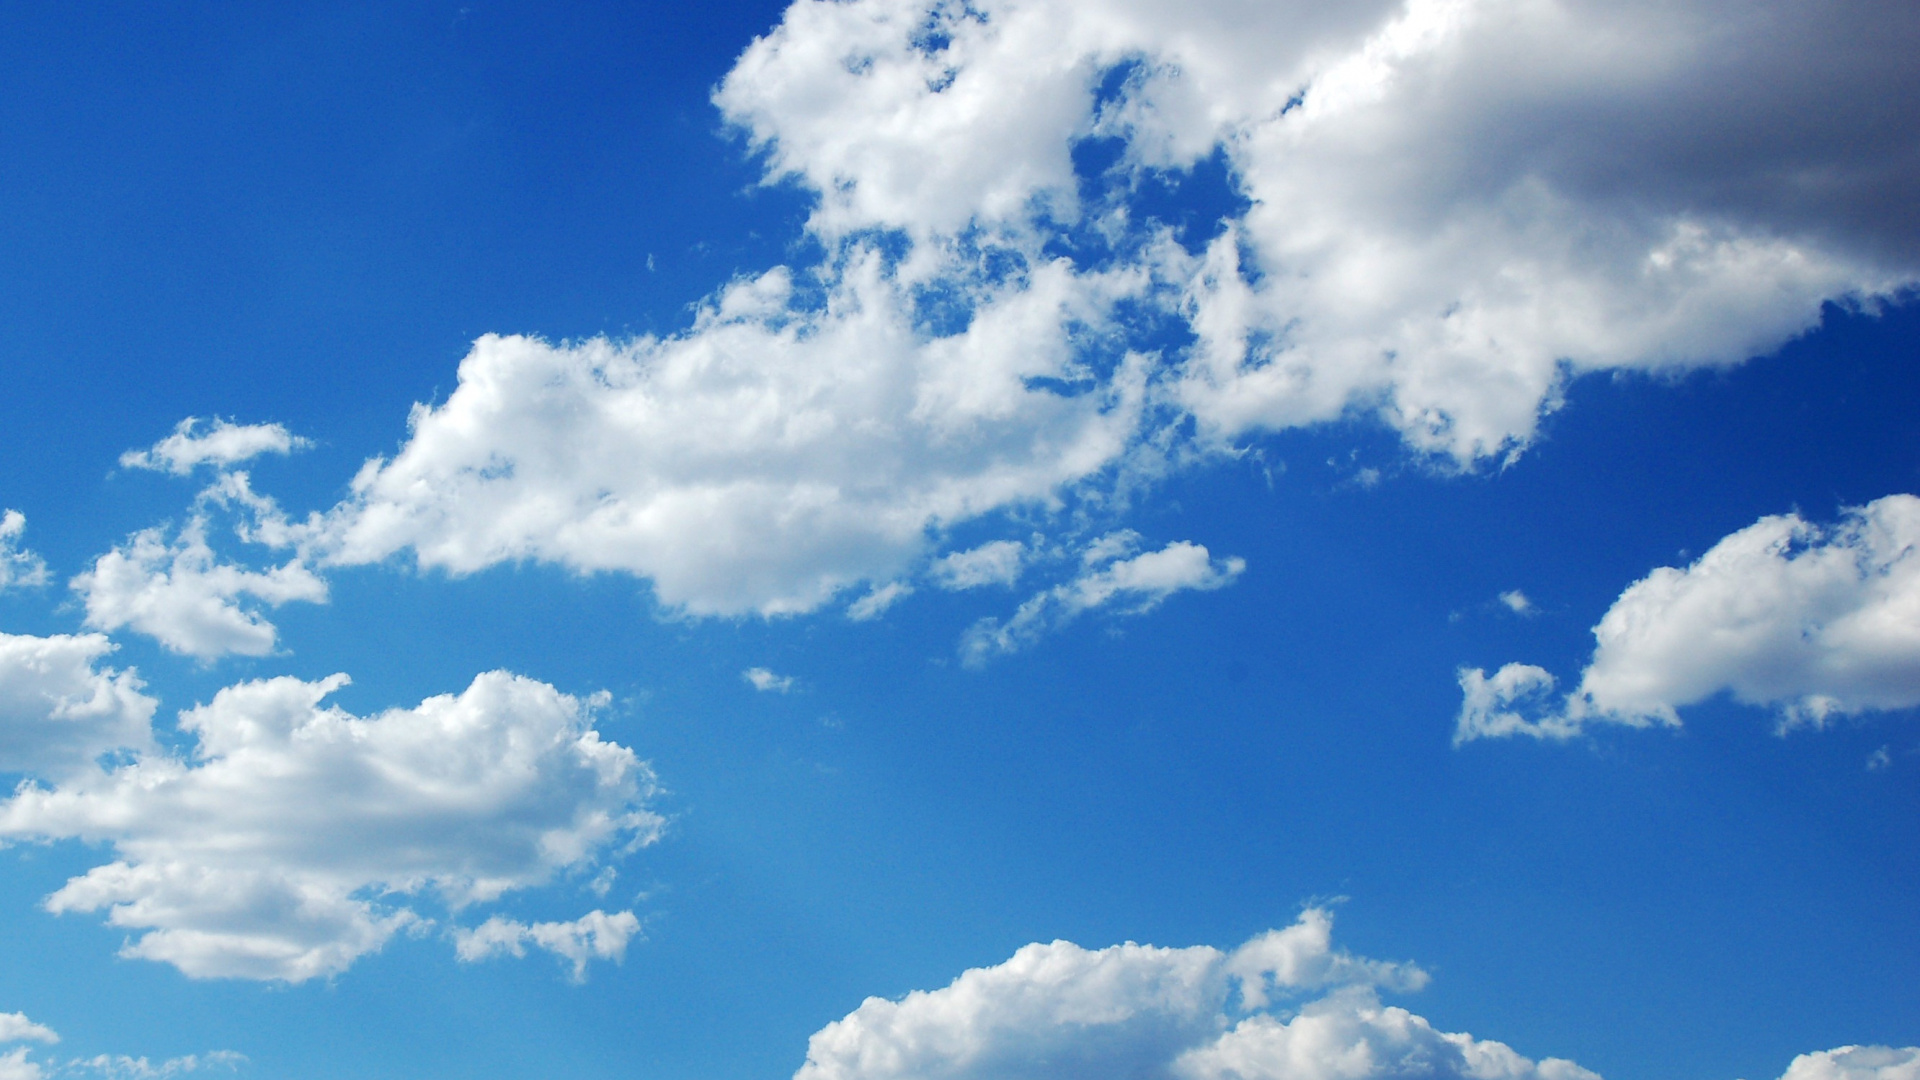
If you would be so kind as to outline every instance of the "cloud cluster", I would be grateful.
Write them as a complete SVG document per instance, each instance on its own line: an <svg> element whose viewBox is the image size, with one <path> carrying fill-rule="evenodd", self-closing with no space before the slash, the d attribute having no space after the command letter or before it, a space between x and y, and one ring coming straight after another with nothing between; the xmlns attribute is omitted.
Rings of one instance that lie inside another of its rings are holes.
<svg viewBox="0 0 1920 1080"><path fill-rule="evenodd" d="M1240 557L1213 558L1206 547L1187 541L1172 542L1159 550L1136 554L1141 537L1129 529L1094 541L1083 554L1081 571L1073 579L1030 597L1005 621L986 617L968 630L961 642L962 661L969 666L980 666L995 657L1015 652L1089 611L1114 605L1121 614L1139 614L1151 610L1175 593L1188 590L1210 591L1231 584L1246 567Z"/></svg>
<svg viewBox="0 0 1920 1080"><path fill-rule="evenodd" d="M136 672L97 665L116 647L101 634L37 636L0 633L0 773L27 773L62 778L88 773L100 755L121 750L145 751L153 747L149 724L158 702L142 693L143 685Z"/></svg>
<svg viewBox="0 0 1920 1080"><path fill-rule="evenodd" d="M954 525L1078 501L1099 508L1116 489L1262 431L1372 414L1419 452L1466 467L1522 449L1571 376L1601 369L1663 371L1737 362L1814 326L1825 302L1872 304L1920 280L1920 220L1906 195L1920 175L1920 76L1908 60L1920 30L1912 5L1880 0L1827 12L1788 2L1417 0L1350 3L1100 0L800 0L742 55L714 100L764 157L769 182L794 182L817 197L807 229L820 261L736 281L702 307L689 330L659 339L559 343L492 335L475 342L446 401L414 408L407 444L360 471L348 500L311 524L314 549L336 565L402 556L459 574L518 559L646 577L663 606L696 614L805 612L853 590L852 618L873 618L924 578L948 588L1018 568L954 563L941 549ZM216 430L144 458L211 461Z"/></svg>
<svg viewBox="0 0 1920 1080"><path fill-rule="evenodd" d="M1920 1047L1893 1048L1882 1046L1849 1046L1796 1057L1780 1080L1920 1080Z"/></svg>
<svg viewBox="0 0 1920 1080"><path fill-rule="evenodd" d="M1552 700L1553 676L1533 665L1508 664L1490 677L1477 668L1461 672L1465 697L1455 740L1512 735L1568 739L1596 721L1641 726L1679 724L1677 709L1726 691L1743 703L1775 709L1782 729L1801 724L1824 725L1831 717L1920 706L1920 497L1893 494L1846 513L1838 524L1822 528L1794 514L1767 517L1726 537L1687 568L1661 567L1624 591L1594 629L1597 646L1577 688L1558 703Z"/></svg>
<svg viewBox="0 0 1920 1080"><path fill-rule="evenodd" d="M609 915L598 909L569 922L538 922L530 925L495 914L475 929L456 931L456 953L462 961L475 962L503 954L522 957L529 943L572 963L571 978L576 982L584 981L589 961L596 958L618 962L624 957L628 942L640 932L640 921L630 910Z"/></svg>
<svg viewBox="0 0 1920 1080"><path fill-rule="evenodd" d="M45 562L33 551L22 549L19 545L26 523L24 515L16 510L8 509L0 513L0 591L13 587L30 587L45 584L49 578Z"/></svg>
<svg viewBox="0 0 1920 1080"><path fill-rule="evenodd" d="M219 1051L164 1060L156 1064L144 1057L102 1054L87 1058L74 1058L62 1063L30 1061L31 1047L19 1046L0 1055L0 1080L42 1080L62 1076L92 1076L115 1080L155 1080L197 1071L204 1067L234 1068L246 1061L244 1056L231 1051ZM23 1013L0 1013L0 1045L25 1042L58 1043L61 1039L50 1027L30 1021Z"/></svg>
<svg viewBox="0 0 1920 1080"><path fill-rule="evenodd" d="M328 585L298 558L260 572L219 559L208 543L206 518L197 514L170 539L166 527L141 530L122 545L97 558L91 569L73 578L72 587L84 600L87 626L108 632L126 628L151 636L170 651L207 661L229 654L264 656L273 651L278 629L257 611L241 605L242 596L273 607L296 601L323 603L328 600Z"/></svg>
<svg viewBox="0 0 1920 1080"><path fill-rule="evenodd" d="M189 417L180 422L173 433L145 450L129 450L118 459L121 467L154 470L184 477L205 463L223 469L264 454L284 455L311 445L308 440L292 435L284 426L277 424L241 425L216 417L204 432L200 431L201 418Z"/></svg>
<svg viewBox="0 0 1920 1080"><path fill-rule="evenodd" d="M429 893L454 911L591 866L609 852L652 842L663 822L643 805L654 789L651 771L629 749L601 740L590 724L593 705L527 678L490 671L462 691L363 719L321 702L347 681L343 675L312 682L286 677L243 683L180 715L180 729L197 740L191 758L146 753L127 763L66 777L53 786L26 784L0 806L0 840L78 840L110 846L115 858L66 883L45 901L51 912L104 911L110 924L140 931L121 954L173 964L190 976L298 981L336 974L404 928L426 925L413 903Z"/></svg>
<svg viewBox="0 0 1920 1080"><path fill-rule="evenodd" d="M1203 946L1178 949L1128 944L1090 951L1064 941L1026 946L1001 965L967 971L944 989L912 992L898 1002L869 997L858 1009L814 1034L796 1080L1006 1080L1128 1076L1194 1080L1342 1080L1412 1076L1482 1080L1595 1080L1594 1074L1560 1058L1532 1062L1503 1044L1435 1030L1423 1018L1379 1002L1378 990L1417 990L1427 979L1417 967L1359 959L1332 947L1330 915L1311 908L1292 926L1262 935L1230 953Z"/></svg>

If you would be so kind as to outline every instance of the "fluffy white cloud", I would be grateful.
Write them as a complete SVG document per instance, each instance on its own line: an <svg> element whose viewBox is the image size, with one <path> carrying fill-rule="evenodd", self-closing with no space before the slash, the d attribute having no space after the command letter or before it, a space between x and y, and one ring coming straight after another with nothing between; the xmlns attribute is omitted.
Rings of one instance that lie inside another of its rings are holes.
<svg viewBox="0 0 1920 1080"><path fill-rule="evenodd" d="M90 771L99 755L118 750L146 750L152 747L149 723L158 702L140 692L144 686L134 671L95 666L116 647L102 634L39 636L0 634L0 772L24 772L60 779Z"/></svg>
<svg viewBox="0 0 1920 1080"><path fill-rule="evenodd" d="M405 927L424 925L413 900L430 892L455 911L593 864L609 851L652 842L662 821L643 806L653 789L652 773L629 749L602 741L590 725L593 705L521 676L492 672L479 675L465 691L362 719L321 703L346 677L309 682L285 677L230 686L180 717L180 728L197 739L191 759L152 754L52 786L24 786L0 806L0 838L19 840L77 839L111 846L115 859L71 880L45 901L52 912L105 910L112 925L144 931L121 954L171 963L189 975L299 981L337 973Z"/></svg>
<svg viewBox="0 0 1920 1080"><path fill-rule="evenodd" d="M177 425L174 433L145 450L129 450L119 459L122 467L154 470L185 476L204 463L223 468L268 453L284 455L310 445L308 440L292 435L284 426L277 424L241 425L216 417L204 432L198 430L202 422L198 417L188 417Z"/></svg>
<svg viewBox="0 0 1920 1080"><path fill-rule="evenodd" d="M1849 1046L1803 1055L1795 1058L1781 1080L1920 1080L1920 1047L1893 1048L1882 1046Z"/></svg>
<svg viewBox="0 0 1920 1080"><path fill-rule="evenodd" d="M259 656L272 652L277 636L275 625L239 602L242 596L276 607L292 601L327 602L328 585L298 558L261 572L219 560L207 541L207 520L197 514L169 541L166 528L150 528L134 534L126 543L99 557L90 570L73 578L72 586L83 598L88 626L109 632L126 626L155 638L168 650L208 661L228 654Z"/></svg>
<svg viewBox="0 0 1920 1080"><path fill-rule="evenodd" d="M572 963L572 980L584 981L588 964L593 959L620 961L624 957L629 941L640 932L640 921L630 910L610 915L598 909L570 922L540 922L529 925L497 915L471 930L456 930L456 953L462 961L473 962L504 954L522 957L529 943Z"/></svg>
<svg viewBox="0 0 1920 1080"><path fill-rule="evenodd" d="M1232 583L1246 567L1243 558L1212 559L1206 547L1186 541L1173 542L1161 549L1135 555L1140 537L1129 530L1105 536L1088 547L1079 576L1027 599L1006 622L993 618L983 619L968 630L960 643L963 663L976 667L997 656L1017 651L1088 611L1116 604L1121 614L1139 614L1153 609L1174 593L1187 590L1214 590Z"/></svg>
<svg viewBox="0 0 1920 1080"><path fill-rule="evenodd" d="M824 260L733 283L682 333L666 338L560 344L491 335L475 343L446 402L416 407L405 447L361 471L348 501L311 525L315 550L342 565L402 555L458 574L522 558L646 577L663 605L696 614L805 612L864 586L848 615L870 619L905 593L955 524L1087 499L1257 432L1375 413L1419 451L1467 466L1523 448L1572 375L1605 368L1664 371L1741 361L1813 326L1825 301L1872 304L1918 280L1920 220L1907 196L1920 176L1920 75L1909 61L1920 13L1894 0L1829 7L1778 0L1600 3L1595 0L1382 0L1345 4L1232 0L797 0L779 27L746 50L714 100L765 154L770 182L790 178L819 197L808 228ZM1196 233L1177 234L1146 217L1138 192L1202 175L1214 162L1230 195ZM1110 147L1114 163L1097 177L1074 163L1081 147ZM944 560L930 570L935 583L963 581Z"/></svg>
<svg viewBox="0 0 1920 1080"><path fill-rule="evenodd" d="M8 1043L28 1041L55 1043L59 1041L58 1035L49 1027L33 1022L21 1012L0 1013L0 1043Z"/></svg>
<svg viewBox="0 0 1920 1080"><path fill-rule="evenodd" d="M1598 645L1577 689L1557 704L1548 695L1555 680L1543 668L1509 663L1490 678L1477 669L1461 673L1465 699L1455 739L1517 734L1566 739L1593 722L1678 725L1677 709L1725 691L1743 703L1777 709L1782 729L1804 723L1823 724L1832 716L1920 706L1920 497L1894 494L1848 512L1834 527L1819 527L1794 514L1767 517L1725 538L1686 569L1663 567L1626 589L1594 629Z"/></svg>
<svg viewBox="0 0 1920 1080"><path fill-rule="evenodd" d="M929 569L930 576L942 589L961 590L991 585L1010 585L1018 579L1028 553L1025 545L1019 541L998 540L964 551L954 552L933 561Z"/></svg>
<svg viewBox="0 0 1920 1080"><path fill-rule="evenodd" d="M26 525L25 516L16 510L8 509L0 513L0 590L18 586L36 586L45 584L48 579L48 572L44 561L34 552L18 547Z"/></svg>
<svg viewBox="0 0 1920 1080"><path fill-rule="evenodd" d="M1414 966L1369 961L1332 949L1328 913L1312 908L1293 926L1263 935L1229 954L1206 946L1177 949L1129 944L1091 951L1063 941L1025 946L1001 965L967 971L942 990L912 992L898 1002L869 997L857 1010L814 1034L796 1080L893 1080L1148 1077L1188 1080L1340 1080L1412 1076L1493 1080L1594 1080L1594 1074L1563 1060L1530 1061L1502 1044L1433 1030L1421 1017L1378 1003L1377 988L1417 989L1427 977Z"/></svg>

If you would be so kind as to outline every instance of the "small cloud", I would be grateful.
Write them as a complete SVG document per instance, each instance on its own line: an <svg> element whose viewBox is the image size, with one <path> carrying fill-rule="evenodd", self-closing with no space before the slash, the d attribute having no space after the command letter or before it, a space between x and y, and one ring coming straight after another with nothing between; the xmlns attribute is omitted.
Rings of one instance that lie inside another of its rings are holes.
<svg viewBox="0 0 1920 1080"><path fill-rule="evenodd" d="M1891 766L1892 760L1889 746L1883 745L1870 754L1867 760L1866 767L1869 771L1883 771Z"/></svg>
<svg viewBox="0 0 1920 1080"><path fill-rule="evenodd" d="M32 587L44 585L49 579L47 567L41 557L29 550L21 549L18 545L26 524L25 516L17 510L8 509L0 513L0 591L13 586Z"/></svg>
<svg viewBox="0 0 1920 1080"><path fill-rule="evenodd" d="M30 1041L46 1042L50 1044L59 1042L59 1036L47 1026L33 1022L21 1012L0 1013L0 1043L8 1043Z"/></svg>
<svg viewBox="0 0 1920 1080"><path fill-rule="evenodd" d="M496 915L472 930L455 930L456 954L461 961L475 962L502 954L524 957L528 943L573 963L571 980L584 983L587 965L592 958L622 962L629 942L640 933L640 920L629 910L610 915L597 909L571 922L543 922L530 925Z"/></svg>
<svg viewBox="0 0 1920 1080"><path fill-rule="evenodd" d="M742 674L743 679L754 687L757 691L784 693L790 692L795 687L795 679L790 676L779 676L763 666L746 669Z"/></svg>
<svg viewBox="0 0 1920 1080"><path fill-rule="evenodd" d="M895 581L876 587L847 608L847 618L857 622L870 621L883 613L899 600L913 593L912 587L903 582Z"/></svg>
<svg viewBox="0 0 1920 1080"><path fill-rule="evenodd" d="M999 540L966 551L954 552L933 561L929 573L941 588L951 591L965 590L990 585L1010 585L1019 578L1027 553L1025 545L1018 541Z"/></svg>
<svg viewBox="0 0 1920 1080"><path fill-rule="evenodd" d="M1537 613L1537 607L1521 590L1515 589L1500 593L1498 597L1500 603L1516 615L1529 616Z"/></svg>
<svg viewBox="0 0 1920 1080"><path fill-rule="evenodd" d="M177 425L174 433L145 450L130 450L121 456L119 463L122 467L144 469L185 476L202 463L224 468L266 453L285 454L311 446L310 440L294 436L281 424L239 425L217 417L203 434L197 430L202 422L198 417L188 417Z"/></svg>

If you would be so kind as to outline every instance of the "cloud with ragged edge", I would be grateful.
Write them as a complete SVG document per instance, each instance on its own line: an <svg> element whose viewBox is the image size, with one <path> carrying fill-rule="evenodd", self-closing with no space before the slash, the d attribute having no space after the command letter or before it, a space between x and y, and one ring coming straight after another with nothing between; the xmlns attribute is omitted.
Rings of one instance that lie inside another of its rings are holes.
<svg viewBox="0 0 1920 1080"><path fill-rule="evenodd" d="M346 676L310 682L284 677L232 685L178 719L195 746L183 756L146 749L126 759L24 783L0 805L0 842L79 840L109 848L113 856L45 898L50 913L103 912L108 923L136 932L121 955L171 964L188 975L297 982L337 974L402 930L425 930L432 920L419 907L431 899L454 919L509 892L546 885L562 874L592 869L657 839L664 820L645 805L655 791L652 771L630 749L600 739L591 716L606 700L574 698L542 682L490 671L462 691L363 718L323 703ZM618 958L636 926L630 913L598 916L606 925L586 934L588 955ZM534 943L572 957L565 942L535 928ZM73 664L92 659L81 640ZM474 951L455 930L463 957Z"/></svg>
<svg viewBox="0 0 1920 1080"><path fill-rule="evenodd" d="M248 1061L244 1055L226 1049L190 1055L154 1062L145 1057L101 1054L90 1057L74 1057L64 1062L32 1060L33 1047L22 1045L0 1055L0 1080L50 1080L55 1077L99 1077L105 1080L155 1080L192 1073L206 1068L235 1069ZM23 1012L0 1013L0 1045L35 1042L52 1045L61 1042L59 1035L50 1027L30 1020Z"/></svg>
<svg viewBox="0 0 1920 1080"><path fill-rule="evenodd" d="M1794 513L1767 517L1724 538L1687 568L1661 567L1626 589L1594 628L1596 648L1575 689L1556 700L1553 674L1537 666L1510 662L1489 677L1483 669L1462 669L1463 700L1454 743L1497 737L1573 738L1594 725L1679 726L1678 710L1724 692L1742 703L1773 710L1779 730L1828 724L1837 717L1920 706L1920 497L1891 495L1846 512L1834 526L1819 526Z"/></svg>

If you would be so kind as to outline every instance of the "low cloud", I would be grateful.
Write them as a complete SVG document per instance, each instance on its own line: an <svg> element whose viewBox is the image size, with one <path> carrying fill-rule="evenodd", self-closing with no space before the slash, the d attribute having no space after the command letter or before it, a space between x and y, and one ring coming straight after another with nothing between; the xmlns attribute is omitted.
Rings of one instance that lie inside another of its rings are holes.
<svg viewBox="0 0 1920 1080"><path fill-rule="evenodd" d="M271 653L277 640L277 628L242 598L274 608L295 601L326 603L328 585L298 558L260 572L221 560L208 543L208 520L197 514L172 537L164 526L143 530L95 561L93 568L73 578L72 586L85 604L87 626L107 632L127 628L152 637L170 651L209 661L228 654L262 656Z"/></svg>
<svg viewBox="0 0 1920 1080"><path fill-rule="evenodd" d="M1594 629L1597 646L1576 690L1554 701L1554 676L1535 665L1508 664L1490 678L1480 669L1462 670L1464 698L1455 741L1514 734L1564 740L1595 723L1678 726L1678 710L1725 691L1742 703L1774 710L1780 729L1823 725L1835 717L1920 706L1920 497L1893 494L1845 513L1837 524L1822 527L1793 514L1767 517L1721 540L1689 567L1661 567L1624 591Z"/></svg>
<svg viewBox="0 0 1920 1080"><path fill-rule="evenodd" d="M764 692L787 693L795 687L794 677L777 675L769 669L762 667L756 667L745 670L741 677L758 691Z"/></svg>
<svg viewBox="0 0 1920 1080"><path fill-rule="evenodd" d="M311 445L308 440L292 435L284 426L277 424L240 425L217 417L201 432L201 418L189 417L180 422L173 433L146 450L129 450L118 459L121 467L154 470L185 477L202 464L225 468L264 454L284 455Z"/></svg>
<svg viewBox="0 0 1920 1080"><path fill-rule="evenodd" d="M196 740L186 758L148 752L128 763L67 777L52 786L24 785L0 807L0 838L18 841L80 840L109 847L115 858L66 883L45 901L53 913L104 911L109 924L140 932L121 949L122 956L168 962L190 976L299 981L336 974L404 928L425 926L416 902L430 895L455 912L653 841L663 821L644 806L654 789L651 771L629 749L602 741L590 724L598 699L583 701L525 677L490 671L462 691L362 719L323 702L346 676L311 682L285 677L238 684L180 715L180 729Z"/></svg>
<svg viewBox="0 0 1920 1080"><path fill-rule="evenodd" d="M1025 545L1018 541L998 540L964 551L954 552L937 559L930 566L929 575L940 588L957 591L992 585L1011 585L1018 579L1028 553Z"/></svg>
<svg viewBox="0 0 1920 1080"><path fill-rule="evenodd" d="M33 587L44 585L50 578L43 559L35 553L19 547L26 525L26 519L18 510L8 509L0 513L0 591L13 587Z"/></svg>
<svg viewBox="0 0 1920 1080"><path fill-rule="evenodd" d="M585 981L588 963L594 959L622 961L629 942L640 932L640 920L629 910L610 915L600 910L595 910L571 922L539 922L530 925L496 915L472 930L456 930L456 952L461 961L476 962L504 954L523 958L528 944L547 951L572 964L571 977L576 983Z"/></svg>
<svg viewBox="0 0 1920 1080"><path fill-rule="evenodd" d="M25 773L62 778L86 773L100 755L121 750L146 751L153 746L149 724L158 702L142 692L144 685L134 671L102 666L99 662L116 648L103 634L37 636L0 633L0 772Z"/></svg>
<svg viewBox="0 0 1920 1080"><path fill-rule="evenodd" d="M1230 953L1208 947L1168 948L1129 944L1091 951L1065 941L1024 946L1003 964L966 971L944 989L913 992L896 1001L870 997L854 1012L814 1034L795 1080L1024 1080L1132 1076L1203 1080L1295 1080L1305 1077L1351 1080L1411 1076L1489 1080L1595 1080L1594 1074L1562 1059L1531 1060L1500 1043L1435 1030L1421 1017L1379 1002L1379 991L1416 991L1428 978L1417 966L1360 959L1331 946L1331 915L1311 908L1292 926L1261 935Z"/></svg>
<svg viewBox="0 0 1920 1080"><path fill-rule="evenodd" d="M1849 1046L1796 1057L1780 1080L1920 1080L1920 1047L1893 1048L1884 1046Z"/></svg>
<svg viewBox="0 0 1920 1080"><path fill-rule="evenodd" d="M1080 574L1072 580L1030 597L1006 620L985 618L966 631L961 644L961 657L967 666L980 666L995 657L1019 651L1089 611L1111 606L1118 614L1133 615L1150 611L1178 591L1219 589L1232 583L1246 567L1239 557L1213 558L1204 546L1185 541L1172 542L1159 550L1135 555L1140 537L1128 530L1095 540L1087 549Z"/></svg>

